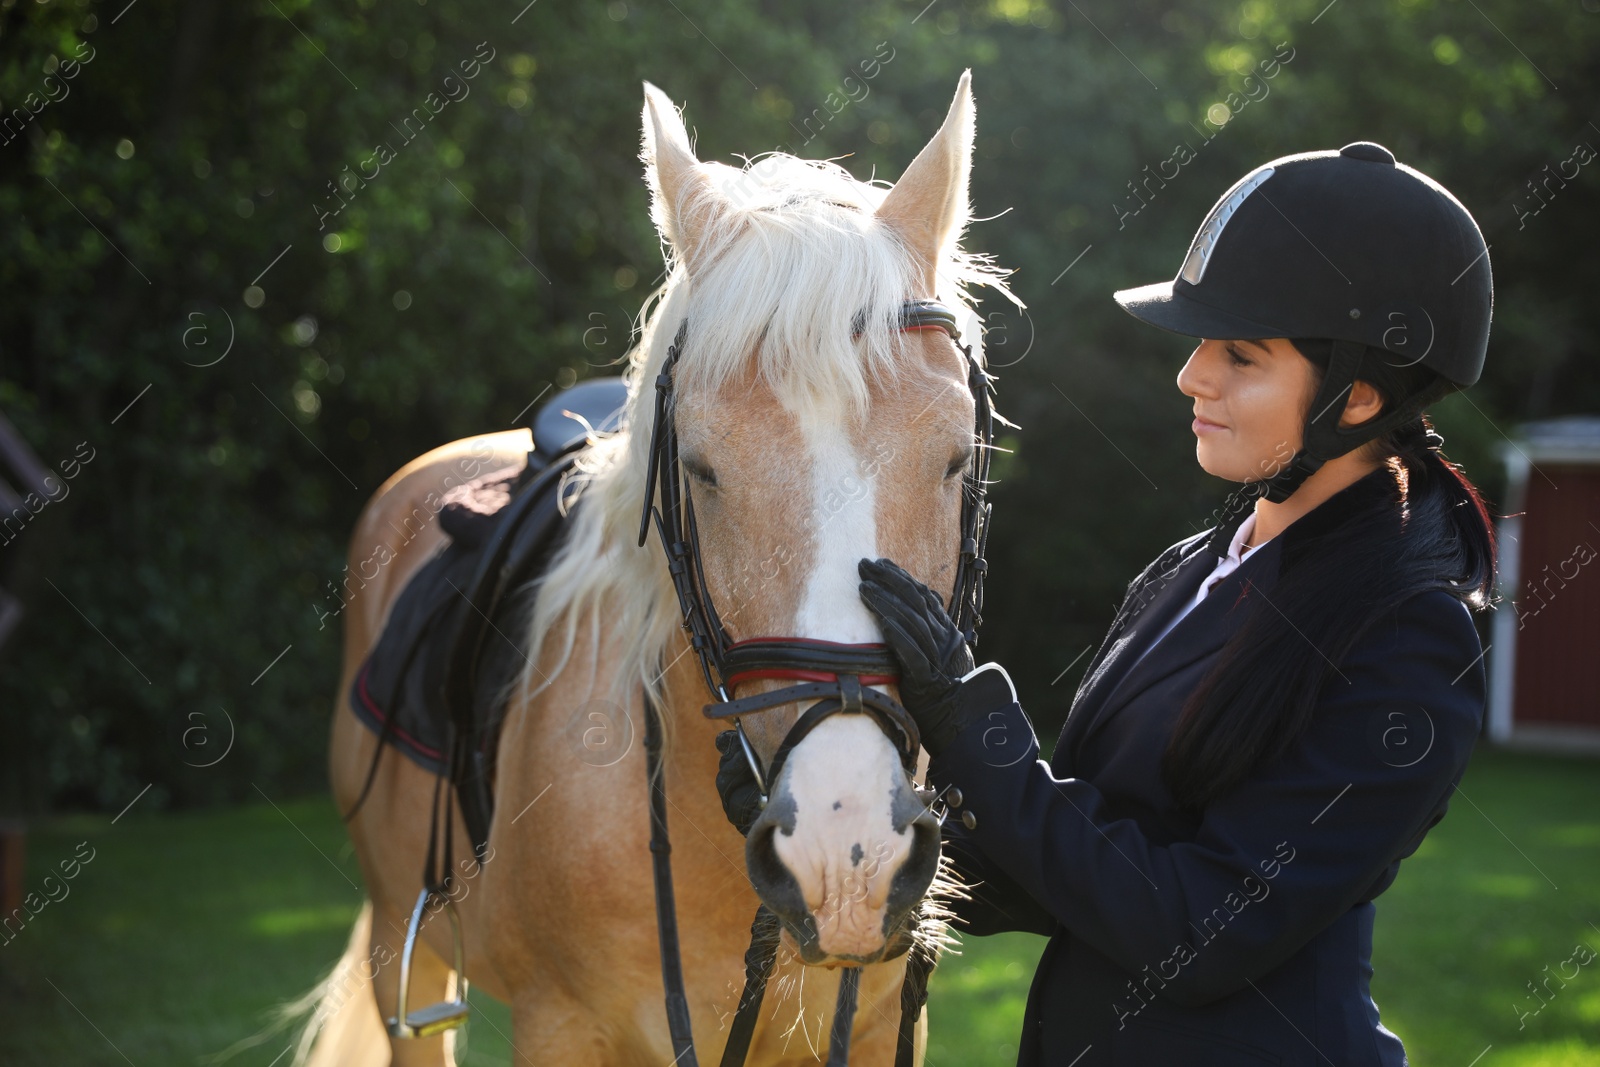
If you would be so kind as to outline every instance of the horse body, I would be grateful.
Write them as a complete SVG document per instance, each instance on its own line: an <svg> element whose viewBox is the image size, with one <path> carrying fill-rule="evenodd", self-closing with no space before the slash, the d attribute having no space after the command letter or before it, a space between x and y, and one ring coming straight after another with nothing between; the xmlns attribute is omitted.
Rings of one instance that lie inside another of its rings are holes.
<svg viewBox="0 0 1600 1067"><path fill-rule="evenodd" d="M518 1064L655 1065L672 1062L657 934L644 747L644 693L663 711L663 763L682 963L699 1062L718 1060L743 987L745 950L758 904L782 896L792 910L747 1061L753 1065L811 1064L824 1059L842 965L863 964L851 1062L892 1064L907 943L918 937L944 943L938 909L917 909L937 861L938 829L930 814L900 821L912 789L887 737L862 714L829 717L794 747L747 842L725 819L715 787L718 722L699 712L712 697L686 636L658 548L635 545L653 386L674 327L688 315L692 354L679 366L677 426L698 512L706 584L734 636L784 634L843 642L877 641L878 631L855 594L855 560L891 554L937 589L953 575L962 457L972 456L972 407L962 357L944 334L895 332L902 300L939 295L960 306L960 282L997 281L998 274L952 250L965 220L972 106L965 76L944 126L892 192L856 182L838 168L783 157L763 175L695 161L675 108L647 85L645 155L658 224L678 257L629 366L630 404L617 434L593 436L577 467L582 493L565 543L543 576L529 629L530 663L510 693L497 755L494 817L485 864L473 863L465 825L455 813L453 875L469 980L512 1007ZM395 753L388 753L349 828L371 897L342 961L324 985L298 1061L316 1064L451 1065L455 1035L389 1041L380 1020L394 1012L405 927L420 888L437 778ZM344 670L332 727L330 769L335 799L348 812L360 794L378 741L342 701L404 584L444 540L431 518L450 483L517 463L529 448L525 430L454 442L412 462L381 487L360 518L351 547L352 571L382 545L386 561L345 608ZM424 922L412 968L411 1007L454 996L450 923L436 913ZM747 717L746 730L767 766L800 709L794 705ZM926 1013L918 1022L917 1061L926 1035Z"/></svg>

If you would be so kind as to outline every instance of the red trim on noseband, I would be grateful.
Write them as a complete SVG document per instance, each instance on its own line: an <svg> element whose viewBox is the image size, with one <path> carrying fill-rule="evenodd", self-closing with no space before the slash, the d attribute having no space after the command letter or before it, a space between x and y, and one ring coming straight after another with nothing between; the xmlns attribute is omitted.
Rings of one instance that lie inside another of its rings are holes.
<svg viewBox="0 0 1600 1067"><path fill-rule="evenodd" d="M770 668L738 672L728 677L724 686L730 691L743 682L755 679L790 679L815 682L836 682L839 676L836 672L790 668ZM733 641L729 646L729 650L753 643L798 645L807 647L846 650L871 650L888 649L885 643L843 643L809 638L764 636ZM857 676L863 685L884 685L898 683L899 674L873 674Z"/></svg>

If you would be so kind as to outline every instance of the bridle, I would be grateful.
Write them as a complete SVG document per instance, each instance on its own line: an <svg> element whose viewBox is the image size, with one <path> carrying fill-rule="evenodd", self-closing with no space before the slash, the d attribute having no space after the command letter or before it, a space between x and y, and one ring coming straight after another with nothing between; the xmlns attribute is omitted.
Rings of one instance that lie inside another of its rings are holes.
<svg viewBox="0 0 1600 1067"><path fill-rule="evenodd" d="M914 777L921 743L915 720L896 700L870 686L898 681L898 666L884 643L836 643L800 637L765 636L733 641L726 632L706 584L690 486L679 461L675 414L674 375L688 335L687 317L680 324L655 382L657 391L638 544L643 547L653 518L680 606L682 621L714 701L703 708L708 719L731 718L765 805L789 752L823 721L834 714L865 714L874 720L893 744L909 777ZM969 644L975 644L981 616L990 510L986 489L993 438L993 381L966 344L962 346L955 313L935 300L910 300L901 305L899 329L943 329L964 353L968 364L968 387L975 401L976 454L963 479L959 558L951 598L951 616ZM680 965L666 826L664 779L660 772L660 713L646 693L646 734L658 922L668 1018L677 1064L696 1064ZM777 917L763 905L758 909L746 958L746 985L722 1060L723 1067L742 1065L767 979L773 970L779 931ZM815 701L790 728L764 773L738 717L806 700ZM935 961L922 946L914 944L907 968L896 1067L910 1067L914 1027L926 997L926 981ZM842 976L828 1063L845 1063L860 969L847 967ZM742 682L776 678L795 683L740 699L733 695Z"/></svg>
<svg viewBox="0 0 1600 1067"><path fill-rule="evenodd" d="M683 319L656 381L657 394L638 544L644 545L652 516L667 557L682 616L710 692L718 699L703 710L708 718L734 718L740 741L765 801L789 751L826 717L841 713L868 713L894 742L908 774L914 774L921 742L914 719L895 700L869 686L897 681L897 665L883 643L846 644L795 637L759 637L736 641L729 639L706 586L692 496L679 462L674 410L674 372L685 345L689 320ZM978 362L970 345L962 346L956 316L946 305L932 300L912 300L901 305L900 330L943 329L962 350L968 362L968 386L975 400L977 447L972 465L964 476L960 552L951 600L953 620L972 645L981 621L985 551L991 505L985 497L993 434L992 379ZM737 716L814 698L817 702L796 721L764 774ZM758 678L786 678L800 683L740 699L731 696L740 683ZM662 505L654 505L658 485Z"/></svg>

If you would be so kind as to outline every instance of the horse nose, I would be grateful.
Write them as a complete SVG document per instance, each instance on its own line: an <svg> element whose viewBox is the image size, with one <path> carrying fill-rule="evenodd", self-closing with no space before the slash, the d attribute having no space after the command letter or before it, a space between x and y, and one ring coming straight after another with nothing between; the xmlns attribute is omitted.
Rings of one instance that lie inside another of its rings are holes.
<svg viewBox="0 0 1600 1067"><path fill-rule="evenodd" d="M826 833L826 816L807 819L784 782L749 831L745 858L751 883L767 907L785 923L807 964L842 958L873 962L890 950L933 881L941 854L939 824L907 784L896 783L883 828L893 833L876 846Z"/></svg>

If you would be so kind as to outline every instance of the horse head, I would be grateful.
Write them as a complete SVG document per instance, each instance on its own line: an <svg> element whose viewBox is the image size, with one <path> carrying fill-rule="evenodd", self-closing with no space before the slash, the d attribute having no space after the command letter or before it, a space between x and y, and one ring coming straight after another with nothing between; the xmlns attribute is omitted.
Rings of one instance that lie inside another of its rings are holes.
<svg viewBox="0 0 1600 1067"><path fill-rule="evenodd" d="M880 644L883 634L857 593L859 559L891 556L933 589L952 589L960 553L963 496L979 444L969 358L945 329L906 329L903 311L909 301L938 300L967 318L965 334L975 343L977 330L963 287L974 282L1002 286L1001 273L957 246L966 223L974 115L969 74L963 74L943 124L894 187L858 181L837 165L771 152L741 168L697 160L679 111L661 91L646 83L642 158L670 268L649 327L656 336L638 380L644 394L664 368L671 374L670 412L699 580L726 634L736 641L769 636L855 646ZM752 885L809 964L872 963L906 951L932 912L924 902L940 868L940 824L915 791L903 749L872 715L832 713L784 750L763 811L746 839L746 865ZM810 701L795 701L741 717L759 765L769 769ZM783 689L805 673L751 670L738 678L739 698ZM895 696L892 676L873 674L879 691ZM676 332L670 366L665 341ZM636 446L634 463L651 462Z"/></svg>

